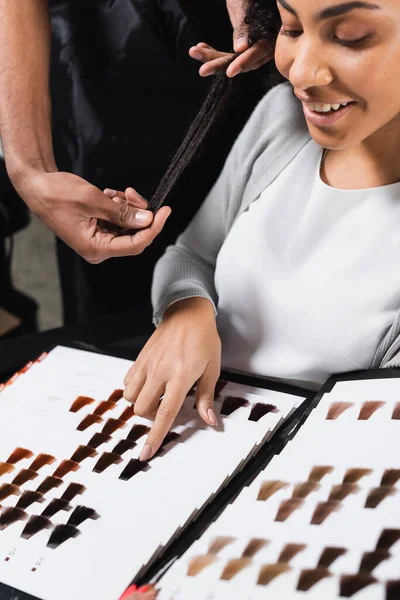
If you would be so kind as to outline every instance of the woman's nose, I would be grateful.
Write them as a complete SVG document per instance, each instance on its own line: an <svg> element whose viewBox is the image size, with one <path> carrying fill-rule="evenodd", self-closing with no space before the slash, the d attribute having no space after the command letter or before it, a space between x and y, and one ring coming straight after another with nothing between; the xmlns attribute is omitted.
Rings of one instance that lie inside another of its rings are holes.
<svg viewBox="0 0 400 600"><path fill-rule="evenodd" d="M304 90L310 88L330 85L333 80L333 74L327 63L324 51L317 44L313 44L309 42L305 42L302 46L299 44L289 72L289 78L290 82L295 88Z"/></svg>

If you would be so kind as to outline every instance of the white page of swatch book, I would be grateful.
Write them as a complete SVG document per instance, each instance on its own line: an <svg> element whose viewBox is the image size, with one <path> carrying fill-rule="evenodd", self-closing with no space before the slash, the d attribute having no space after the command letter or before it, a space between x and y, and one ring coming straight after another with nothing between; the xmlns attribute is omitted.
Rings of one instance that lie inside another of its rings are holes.
<svg viewBox="0 0 400 600"><path fill-rule="evenodd" d="M44 600L88 600L116 600L143 566L199 511L303 400L296 396L227 383L216 401L216 411L221 424L218 429L206 427L194 408L194 396L188 396L173 429L175 435L158 455L142 470L138 470L138 458L146 438L146 429L151 423L132 414L128 403L119 395L108 401L114 391L123 388L123 381L132 362L69 348L56 347L41 363L37 363L0 394L0 505L0 581Z"/></svg>
<svg viewBox="0 0 400 600"><path fill-rule="evenodd" d="M170 570L161 581L159 600L233 600L257 600L265 597L270 600L325 599L352 597L356 600L400 600L400 379L389 378L343 382L338 383L323 398L293 440L211 525L205 533Z"/></svg>

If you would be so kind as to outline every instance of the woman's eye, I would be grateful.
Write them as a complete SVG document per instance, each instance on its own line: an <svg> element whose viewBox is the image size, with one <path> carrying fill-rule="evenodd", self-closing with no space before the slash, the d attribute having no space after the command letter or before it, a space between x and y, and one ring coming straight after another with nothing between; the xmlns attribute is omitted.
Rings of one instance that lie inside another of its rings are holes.
<svg viewBox="0 0 400 600"><path fill-rule="evenodd" d="M303 32L299 30L294 30L286 29L283 27L281 27L279 34L282 35L295 38L300 36Z"/></svg>
<svg viewBox="0 0 400 600"><path fill-rule="evenodd" d="M369 39L370 35L368 34L358 39L352 40L347 40L340 38L336 36L334 37L335 41L344 46L349 47L356 47L361 46Z"/></svg>

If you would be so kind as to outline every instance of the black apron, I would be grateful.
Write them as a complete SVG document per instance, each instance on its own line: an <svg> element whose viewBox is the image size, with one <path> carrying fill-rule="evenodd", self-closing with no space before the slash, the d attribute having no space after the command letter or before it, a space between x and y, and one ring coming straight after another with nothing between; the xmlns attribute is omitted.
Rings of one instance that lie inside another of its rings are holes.
<svg viewBox="0 0 400 600"><path fill-rule="evenodd" d="M59 168L79 175L100 188L124 189L131 185L145 197L150 197L208 92L210 80L198 76L199 65L188 56L189 47L202 40L228 50L232 44L232 33L224 0L83 0L53 1L51 8L53 37L51 78L54 147ZM234 140L263 92L261 75L255 74L247 78L245 89L239 94L229 115L210 135L201 155L186 172L168 204L172 206L173 212L162 234L141 256L109 260L99 265L90 265L58 240L58 251L65 321L70 323L101 315L130 309L148 315L150 311L150 287L155 263L186 226L204 199L219 173Z"/></svg>

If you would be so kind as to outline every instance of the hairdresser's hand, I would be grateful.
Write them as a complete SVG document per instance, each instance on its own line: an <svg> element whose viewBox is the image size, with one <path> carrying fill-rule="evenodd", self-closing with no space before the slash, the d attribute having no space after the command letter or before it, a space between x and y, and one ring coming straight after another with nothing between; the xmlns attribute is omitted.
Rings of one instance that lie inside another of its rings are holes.
<svg viewBox="0 0 400 600"><path fill-rule="evenodd" d="M154 218L150 211L145 210L145 201L131 188L127 195L119 193L112 198L84 180L72 174L61 172L41 172L35 171L13 183L17 191L35 215L41 219L45 225L86 260L91 263L96 264L112 257L120 257L140 254L154 239L161 231L170 213L170 208L161 209ZM125 228L134 229L144 229L133 235L119 236L120 230Z"/></svg>
<svg viewBox="0 0 400 600"><path fill-rule="evenodd" d="M257 69L271 60L274 54L274 49L269 42L263 40L249 47L248 30L245 20L246 11L248 2L245 0L227 0L227 6L234 31L233 34L233 42L234 52L240 54L229 66L226 72L228 77L234 77L239 74ZM226 64L234 58L235 54L218 51L205 43L200 43L189 50L189 54L192 58L204 63L199 72L201 76L206 77L222 71L226 68Z"/></svg>
<svg viewBox="0 0 400 600"><path fill-rule="evenodd" d="M135 405L135 414L154 420L154 424L149 434L140 459L147 460L155 454L172 425L191 387L197 382L196 395L197 409L202 419L210 426L217 426L217 420L213 407L215 386L220 375L221 355L221 344L216 325L214 310L211 303L203 298L192 298L174 303L168 310L164 319L144 348L126 377L124 397Z"/></svg>

